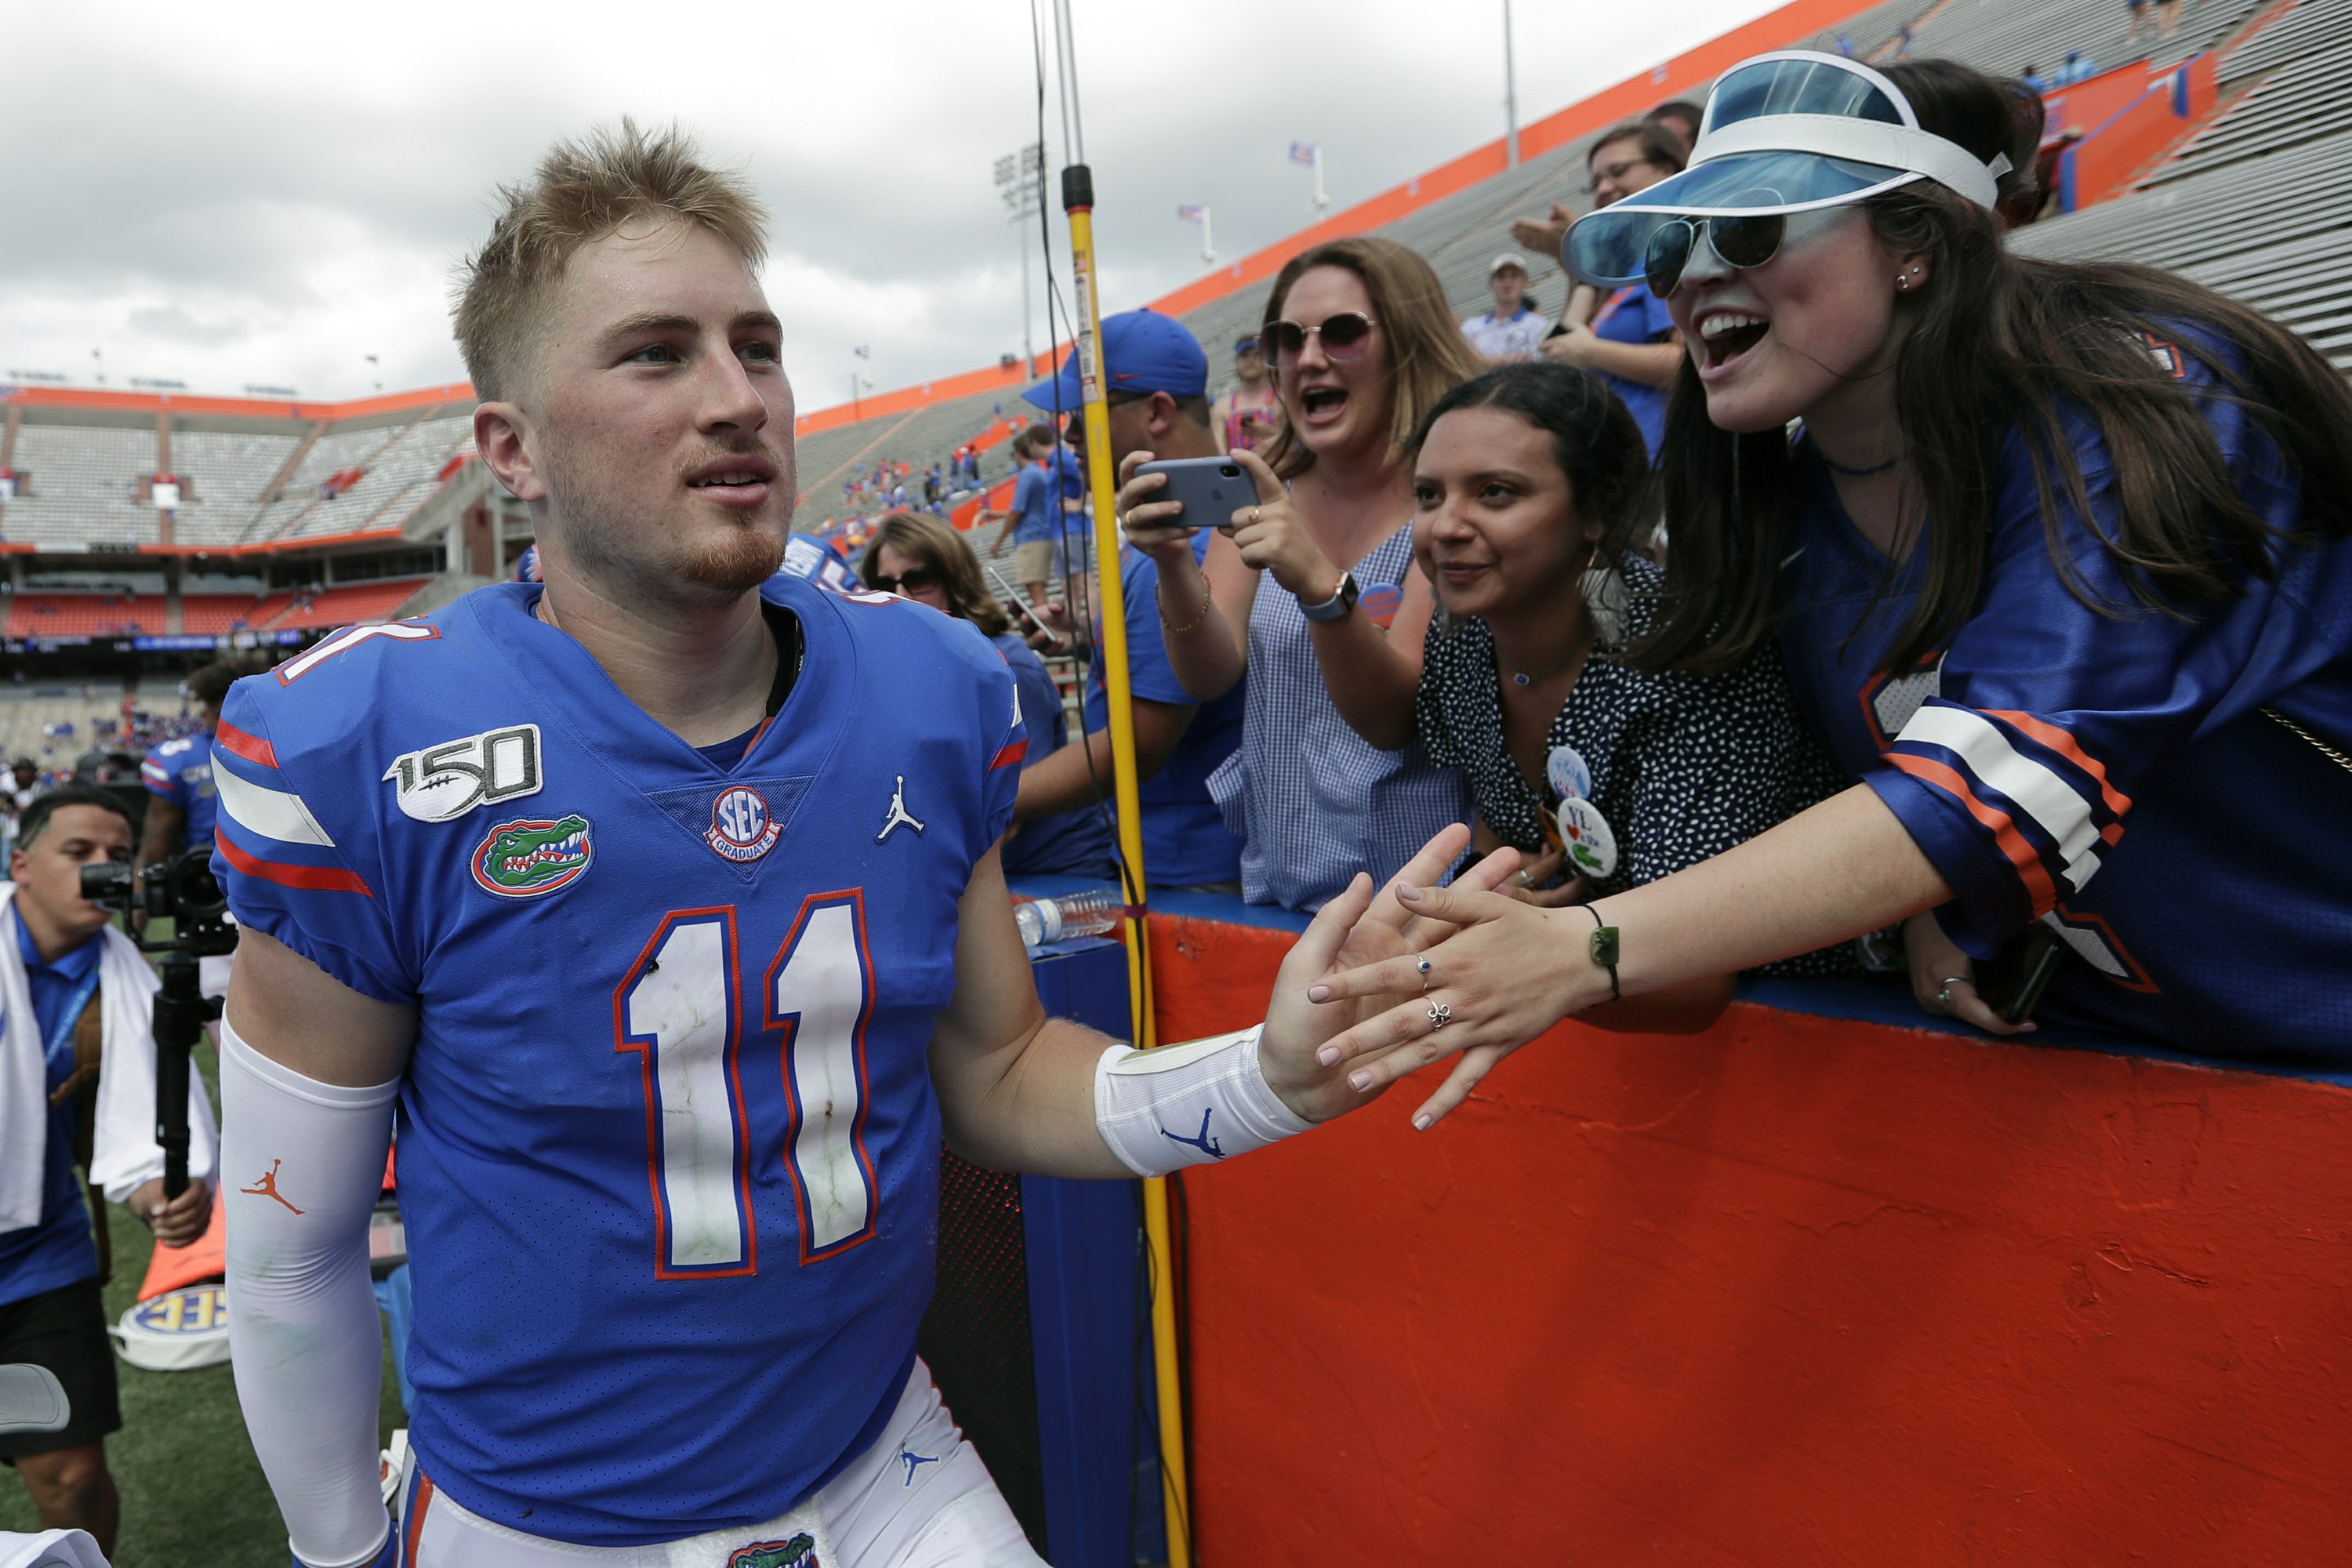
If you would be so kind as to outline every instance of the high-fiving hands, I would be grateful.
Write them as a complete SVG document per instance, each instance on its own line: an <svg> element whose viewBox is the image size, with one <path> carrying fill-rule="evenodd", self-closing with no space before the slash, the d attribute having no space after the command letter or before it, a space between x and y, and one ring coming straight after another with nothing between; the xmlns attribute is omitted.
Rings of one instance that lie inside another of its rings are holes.
<svg viewBox="0 0 2352 1568"><path fill-rule="evenodd" d="M1469 830L1457 824L1439 832L1375 897L1369 876L1360 875L1322 910L1286 958L1277 976L1259 1053L1268 1084L1292 1110L1309 1121L1323 1121L1370 1101L1396 1079L1438 1059L1455 1043L1428 1029L1422 954L1454 932L1454 925L1422 913L1398 897L1401 889L1425 889L1423 900L1435 897L1433 885L1469 844ZM1473 1048L1412 1120L1425 1129L1462 1100L1516 1043ZM1451 892L1536 912L1493 891L1519 870L1520 852L1507 847L1486 857L1457 879ZM1369 1037L1391 1013L1422 1017L1422 1036L1375 1047Z"/></svg>
<svg viewBox="0 0 2352 1568"><path fill-rule="evenodd" d="M1446 889L1412 880L1409 867L1382 896L1412 914L1407 952L1345 971L1336 969L1308 984L1308 1000L1360 1015L1320 1047L1318 1060L1333 1071L1344 1070L1360 1096L1374 1096L1395 1079L1458 1052L1462 1059L1413 1116L1414 1126L1425 1130L1458 1106L1499 1060L1565 1016L1609 997L1606 974L1581 956L1591 920L1579 910L1540 908L1491 889L1517 868L1517 850L1507 848L1491 854Z"/></svg>

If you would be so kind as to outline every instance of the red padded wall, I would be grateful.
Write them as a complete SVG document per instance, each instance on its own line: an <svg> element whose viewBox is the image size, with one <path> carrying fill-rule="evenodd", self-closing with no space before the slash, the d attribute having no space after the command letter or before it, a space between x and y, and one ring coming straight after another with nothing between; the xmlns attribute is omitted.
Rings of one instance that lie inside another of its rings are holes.
<svg viewBox="0 0 2352 1568"><path fill-rule="evenodd" d="M1246 1160L1189 1176L1193 1500L1202 1564L1541 1563L2343 1563L2352 1549L2352 1093L2305 1081L1822 1019L1740 1004L1708 1035L1676 1040L1559 1028L1507 1061L1471 1104L1427 1135L1410 1131L1411 1083L1356 1117ZM1155 950L1168 1039L1255 1018L1286 933L1163 920Z"/></svg>

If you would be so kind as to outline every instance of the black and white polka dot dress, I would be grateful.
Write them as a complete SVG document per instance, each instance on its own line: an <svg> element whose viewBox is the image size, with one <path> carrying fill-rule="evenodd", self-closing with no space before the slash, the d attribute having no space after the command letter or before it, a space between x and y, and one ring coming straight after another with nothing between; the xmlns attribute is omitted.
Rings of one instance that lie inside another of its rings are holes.
<svg viewBox="0 0 2352 1568"><path fill-rule="evenodd" d="M1646 883L1729 849L1843 786L1797 715L1775 644L1767 643L1736 668L1717 674L1643 673L1596 647L1546 735L1546 751L1566 744L1582 756L1592 773L1591 801L1612 827L1620 854L1617 867L1592 892L1595 899ZM1420 738L1432 762L1465 771L1478 812L1496 837L1531 855L1545 847L1542 816L1553 803L1521 773L1504 741L1498 668L1490 628L1478 617L1438 617L1430 627L1417 702ZM1621 648L1648 631L1664 583L1664 571L1646 558L1628 553L1618 563L1629 594ZM1846 945L1768 966L1776 974L1840 973L1853 968Z"/></svg>

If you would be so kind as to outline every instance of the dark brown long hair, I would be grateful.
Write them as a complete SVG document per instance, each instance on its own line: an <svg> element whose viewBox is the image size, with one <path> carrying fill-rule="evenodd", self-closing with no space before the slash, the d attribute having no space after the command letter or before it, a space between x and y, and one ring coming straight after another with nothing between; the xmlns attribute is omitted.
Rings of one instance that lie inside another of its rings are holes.
<svg viewBox="0 0 2352 1568"><path fill-rule="evenodd" d="M938 571L950 614L972 622L992 638L1011 629L1010 616L987 587L977 556L962 534L937 518L908 510L893 510L880 520L860 565L860 576L867 587L874 587L880 571L879 552L886 543L912 561Z"/></svg>
<svg viewBox="0 0 2352 1568"><path fill-rule="evenodd" d="M1288 293L1303 273L1318 267L1335 267L1352 272L1363 284L1391 358L1392 405L1388 459L1401 461L1428 407L1451 388L1478 374L1486 365L1470 347L1446 300L1443 285L1426 259L1399 242L1375 237L1352 237L1319 244L1289 259L1276 277L1262 313L1262 329L1283 317ZM1277 475L1289 479L1313 467L1314 456L1297 437L1294 425L1286 418L1261 455ZM1280 381L1268 354L1268 370Z"/></svg>
<svg viewBox="0 0 2352 1568"><path fill-rule="evenodd" d="M2079 601L2116 616L2133 609L2094 594L2071 557L2063 534L2067 508L2090 518L2085 481L2062 408L2096 423L2113 465L2116 521L2103 541L2138 604L2168 610L2240 593L2246 575L2274 577L2279 549L2352 534L2352 387L2294 332L2212 290L2157 268L2119 263L2063 263L2012 255L2004 247L1994 216L1923 180L1864 204L1877 237L1896 253L1929 258L1929 286L1897 303L1912 316L1892 381L1915 495L1927 512L1922 593L1891 643L1885 669L1907 669L1947 641L1977 607L1986 571L2004 437L2016 432L2032 462L2053 568ZM1774 633L1780 608L1780 564L1790 548L1798 481L1790 445L1780 429L1741 436L1714 427L1694 368L1686 360L1673 390L1661 459L1669 530L1668 602L1657 627L1634 652L1644 667L1727 669ZM2001 179L2002 198L2028 195L2042 114L2030 89L1947 60L1884 67L1912 103L1923 126L1987 160L2005 152L2014 170ZM2294 529L2282 536L2242 500L2194 387L2159 366L2151 339L2199 360L2276 444L2302 489L2303 510ZM2219 363L2182 328L2227 343L2242 364Z"/></svg>

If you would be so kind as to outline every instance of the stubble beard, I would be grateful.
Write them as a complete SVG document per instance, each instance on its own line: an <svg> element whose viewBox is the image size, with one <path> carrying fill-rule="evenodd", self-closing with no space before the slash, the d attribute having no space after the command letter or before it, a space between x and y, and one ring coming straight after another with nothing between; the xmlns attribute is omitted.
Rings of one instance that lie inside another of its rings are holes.
<svg viewBox="0 0 2352 1568"><path fill-rule="evenodd" d="M683 548L650 531L642 521L611 500L609 491L596 482L590 463L577 462L570 449L558 445L547 454L551 510L560 518L564 548L583 573L652 599L698 602L730 598L757 588L782 567L786 530L766 517L748 518ZM793 493L793 464L787 458L771 485L772 499Z"/></svg>

